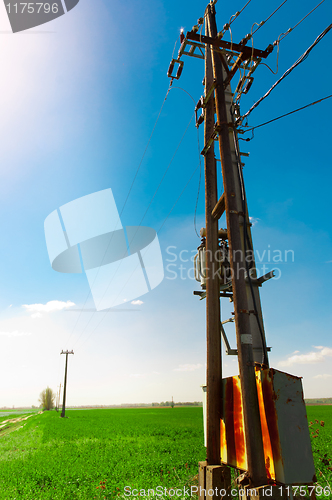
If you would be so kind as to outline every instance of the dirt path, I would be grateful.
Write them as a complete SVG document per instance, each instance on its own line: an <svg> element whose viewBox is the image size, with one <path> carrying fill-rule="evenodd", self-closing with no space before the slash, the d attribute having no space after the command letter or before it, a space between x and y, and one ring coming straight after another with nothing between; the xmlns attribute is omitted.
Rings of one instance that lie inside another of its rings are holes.
<svg viewBox="0 0 332 500"><path fill-rule="evenodd" d="M24 417L18 417L10 419L8 419L4 421L0 424L0 437L4 436L13 431L17 430L23 426L14 425L24 421L25 421L29 418L42 413L44 412L40 411L37 413L32 414Z"/></svg>

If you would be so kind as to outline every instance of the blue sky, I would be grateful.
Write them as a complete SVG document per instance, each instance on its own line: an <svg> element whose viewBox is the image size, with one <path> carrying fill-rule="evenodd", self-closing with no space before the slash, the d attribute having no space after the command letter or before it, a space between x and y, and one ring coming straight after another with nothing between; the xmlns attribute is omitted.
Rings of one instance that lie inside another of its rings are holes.
<svg viewBox="0 0 332 500"><path fill-rule="evenodd" d="M194 214L199 178L198 170L158 235L164 259L165 279L157 288L140 298L142 304L125 304L134 311L80 314L69 309L93 307L85 275L60 274L52 270L45 245L44 220L53 210L77 198L110 187L120 212L168 89L167 70L181 26L188 31L204 13L206 1L144 1L82 0L72 11L48 24L12 35L4 6L0 4L0 58L2 70L0 102L1 163L0 202L1 215L0 370L2 383L0 406L37 405L39 392L48 385L54 389L63 382L64 356L58 355L62 349L75 349L69 361L68 404L114 404L174 400L201 400L200 385L205 383L205 304L191 293L200 287L191 277L191 262L180 262L180 250L187 250L190 256L200 243L194 231ZM294 261L269 264L282 270L280 279L267 282L261 293L268 344L273 347L270 357L271 366L302 376L306 397L332 397L331 285L332 255L330 202L331 166L329 147L332 99L255 131L255 139L241 147L250 153L244 169L249 211L255 222L253 229L254 247L260 252L294 250ZM180 89L171 89L122 216L122 225L138 225L193 114L193 101ZM255 125L330 94L331 69L327 56L332 41L330 32L307 58L250 116L249 125ZM256 72L253 87L240 103L243 114L307 48L331 21L331 3L326 0L314 13L281 42L277 77L262 65ZM198 165L197 132L192 122L142 224L158 230ZM255 46L264 49L314 7L316 2L290 0L254 35ZM280 3L253 0L232 26L233 41L238 41L250 31L253 23L264 20ZM203 61L187 58L178 85L191 94L197 103L203 91ZM217 3L217 22L220 29L245 2ZM236 358L223 356L223 375L237 374ZM202 184L198 203L197 228L204 226L204 190ZM224 319L231 315L230 303L222 303ZM269 56L268 65L276 69L276 51ZM172 266L169 246L179 259ZM227 329L234 346L234 331Z"/></svg>

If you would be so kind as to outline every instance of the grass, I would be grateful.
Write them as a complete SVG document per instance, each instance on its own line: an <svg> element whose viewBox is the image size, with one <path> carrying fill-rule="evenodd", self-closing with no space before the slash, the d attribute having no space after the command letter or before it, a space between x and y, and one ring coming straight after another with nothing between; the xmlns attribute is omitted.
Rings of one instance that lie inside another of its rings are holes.
<svg viewBox="0 0 332 500"><path fill-rule="evenodd" d="M203 443L202 407L186 408L67 410L67 418L63 419L54 411L41 414L32 413L28 419L5 423L0 431L0 500L32 500L43 499L62 500L125 499L124 490L126 486L137 490L160 487L167 488L178 488L197 483L198 461L206 459ZM308 406L307 411L317 478L317 488L331 487L332 483L332 406ZM9 417L0 417L0 426L5 421ZM322 489L321 499L329 498Z"/></svg>
<svg viewBox="0 0 332 500"><path fill-rule="evenodd" d="M202 408L153 409L79 410L65 412L69 418L61 419L56 412L46 412L28 419L22 428L3 437L0 441L0 499L59 499L70 500L74 499L115 498L123 495L125 486L133 488L179 487L188 484L197 473L197 462L206 458L203 442Z"/></svg>
<svg viewBox="0 0 332 500"><path fill-rule="evenodd" d="M332 493L332 406L307 406L307 414L311 438L312 447L317 479L317 486L324 488L327 485Z"/></svg>

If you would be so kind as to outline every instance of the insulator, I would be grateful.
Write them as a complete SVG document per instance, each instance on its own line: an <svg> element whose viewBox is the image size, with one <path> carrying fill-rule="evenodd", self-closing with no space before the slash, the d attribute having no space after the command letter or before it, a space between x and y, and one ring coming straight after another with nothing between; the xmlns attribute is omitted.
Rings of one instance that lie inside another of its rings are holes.
<svg viewBox="0 0 332 500"><path fill-rule="evenodd" d="M170 77L172 76L172 74L174 67L174 60L172 60L170 64L168 69L167 76Z"/></svg>
<svg viewBox="0 0 332 500"><path fill-rule="evenodd" d="M243 92L245 94L247 94L251 87L254 79L252 78L251 77L245 86L244 85Z"/></svg>

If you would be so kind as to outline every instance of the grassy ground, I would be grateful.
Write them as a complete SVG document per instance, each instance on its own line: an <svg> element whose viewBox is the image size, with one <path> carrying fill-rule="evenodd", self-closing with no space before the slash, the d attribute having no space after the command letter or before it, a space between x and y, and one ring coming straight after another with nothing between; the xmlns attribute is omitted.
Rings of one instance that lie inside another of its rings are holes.
<svg viewBox="0 0 332 500"><path fill-rule="evenodd" d="M69 500L76 499L113 498L124 495L124 487L136 488L179 487L189 483L197 473L197 462L205 458L203 443L202 408L169 408L165 409L143 409L66 411L69 418L61 419L55 411L33 416L24 422L24 426L0 439L0 499L60 499Z"/></svg>
<svg viewBox="0 0 332 500"><path fill-rule="evenodd" d="M125 486L129 492L134 489L179 488L196 484L197 462L206 458L203 443L202 408L184 408L70 410L66 412L68 418L61 419L57 412L33 413L26 420L22 414L13 420L13 415L0 418L0 500L24 499L28 500L47 499L55 500L125 499ZM332 485L332 406L309 406L307 410L317 477L317 488ZM321 495L317 497L326 500L330 496L318 489Z"/></svg>
<svg viewBox="0 0 332 500"><path fill-rule="evenodd" d="M317 478L317 485L323 487L328 486L332 493L332 406L307 406L307 412L308 420L311 436L312 448ZM321 498L327 497L322 493Z"/></svg>

